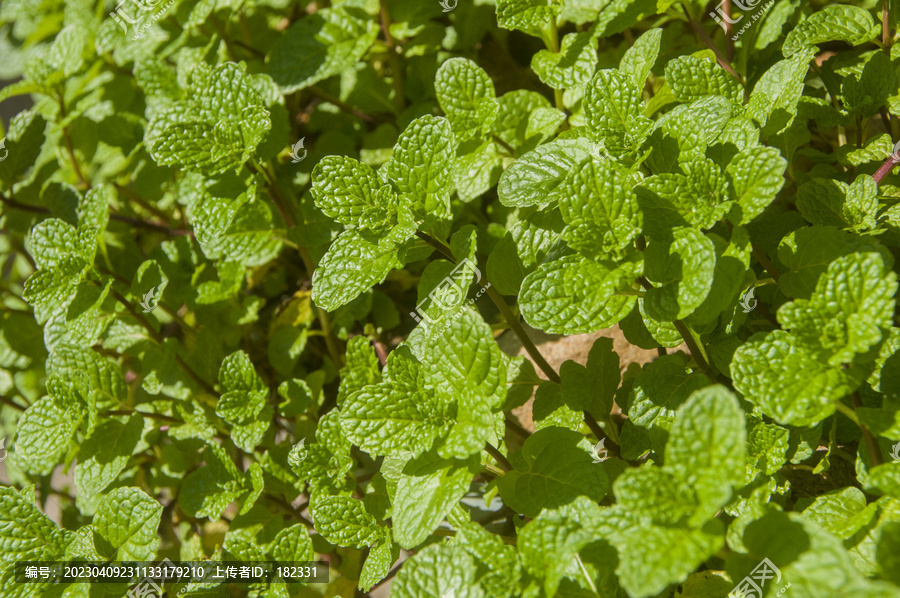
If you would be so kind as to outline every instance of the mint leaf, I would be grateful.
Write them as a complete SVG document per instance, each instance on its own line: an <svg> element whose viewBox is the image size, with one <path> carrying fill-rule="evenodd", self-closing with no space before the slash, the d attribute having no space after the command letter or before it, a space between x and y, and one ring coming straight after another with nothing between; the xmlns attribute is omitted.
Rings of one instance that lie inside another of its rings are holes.
<svg viewBox="0 0 900 598"><path fill-rule="evenodd" d="M357 548L361 548L372 545L384 536L385 530L380 527L373 516L366 511L363 502L348 496L325 496L317 499L311 510L316 529L328 542L336 545Z"/></svg>
<svg viewBox="0 0 900 598"><path fill-rule="evenodd" d="M493 83L485 71L471 61L463 58L452 58L442 64L438 70L434 82L437 99L449 122L455 135L462 141L480 135L489 130L499 112Z"/></svg>
<svg viewBox="0 0 900 598"><path fill-rule="evenodd" d="M549 0L498 0L497 5L497 24L502 28L512 30L517 29L537 36L541 27L560 13L561 5Z"/></svg>
<svg viewBox="0 0 900 598"><path fill-rule="evenodd" d="M669 62L665 69L665 78L677 100L688 103L709 95L721 95L735 102L741 102L743 93L741 87L737 80L721 68L715 61L693 56L682 56Z"/></svg>
<svg viewBox="0 0 900 598"><path fill-rule="evenodd" d="M631 188L632 175L608 159L589 159L565 179L559 203L561 215L568 226L563 232L563 237L571 247L586 256L598 258L621 254L632 245L633 241L640 232L641 216L636 195Z"/></svg>
<svg viewBox="0 0 900 598"><path fill-rule="evenodd" d="M648 289L644 301L648 312L653 318L666 321L683 318L690 314L703 303L711 288L716 261L716 255L712 241L706 236L692 228L674 228L670 239L663 241L651 240L645 253L647 279L662 286Z"/></svg>
<svg viewBox="0 0 900 598"><path fill-rule="evenodd" d="M377 243L371 242L351 229L341 234L331 246L313 275L313 299L321 308L331 311L348 303L373 286L383 281L389 272L403 265L399 258L397 245L389 239L383 238Z"/></svg>
<svg viewBox="0 0 900 598"><path fill-rule="evenodd" d="M525 442L520 452L511 454L510 460L515 469L507 473L498 480L498 487L505 503L515 510L534 518L544 509L558 508L570 503L579 496L585 496L597 502L609 491L609 482L604 468L592 461L589 444L580 433L550 426L533 434Z"/></svg>
<svg viewBox="0 0 900 598"><path fill-rule="evenodd" d="M611 326L625 317L634 305L634 297L622 292L629 290L640 269L640 264L628 262L614 269L614 264L597 262L572 255L544 264L524 278L520 295L520 305L525 320L531 325L551 333L573 334L590 332Z"/></svg>
<svg viewBox="0 0 900 598"><path fill-rule="evenodd" d="M287 29L271 50L269 57L268 72L283 93L287 94L310 86L324 79L339 74L353 66L375 41L378 29L376 23L361 8L352 6L337 6L324 8L305 18L299 20Z"/></svg>
<svg viewBox="0 0 900 598"><path fill-rule="evenodd" d="M412 548L422 543L437 527L468 490L473 478L479 471L479 462L474 456L467 461L443 459L426 454L407 463L400 476L393 502L393 535L396 542L403 548Z"/></svg>
<svg viewBox="0 0 900 598"><path fill-rule="evenodd" d="M159 543L157 533L163 509L161 505L138 488L125 487L115 489L102 498L93 521L94 539L99 551L108 557L120 560L149 561L154 559Z"/></svg>
<svg viewBox="0 0 900 598"><path fill-rule="evenodd" d="M813 45L828 41L840 40L845 41L853 45L860 45L878 36L878 29L868 11L858 6L846 5L831 5L825 7L820 11L814 13L801 22L788 33L782 48L783 55L788 57L809 45Z"/></svg>
<svg viewBox="0 0 900 598"><path fill-rule="evenodd" d="M518 159L503 173L498 184L498 193L500 200L504 205L512 207L522 207L546 203L563 198L566 188L562 185L569 173L576 171L589 160L591 153L591 145L584 140L558 140L542 145Z"/></svg>

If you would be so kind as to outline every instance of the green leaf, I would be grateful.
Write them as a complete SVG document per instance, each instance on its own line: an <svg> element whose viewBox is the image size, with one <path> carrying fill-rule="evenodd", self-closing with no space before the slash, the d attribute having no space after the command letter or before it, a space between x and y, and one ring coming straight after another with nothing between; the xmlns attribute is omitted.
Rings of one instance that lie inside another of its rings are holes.
<svg viewBox="0 0 900 598"><path fill-rule="evenodd" d="M835 410L833 403L852 392L861 382L864 375L857 369L844 370L829 367L817 359L796 339L785 331L778 330L765 334L755 335L735 352L731 367L735 388L742 393L747 400L759 406L762 412L779 423L800 426L810 426L833 414Z"/></svg>
<svg viewBox="0 0 900 598"><path fill-rule="evenodd" d="M215 174L239 168L254 155L256 149L272 126L270 115L259 92L255 88L243 64L223 63L213 69L199 68L193 70L189 92L184 99L161 110L148 125L145 140L150 154L159 165L178 165Z"/></svg>
<svg viewBox="0 0 900 598"><path fill-rule="evenodd" d="M337 399L338 406L342 405L347 396L369 385L377 384L382 378L379 365L379 361L374 348L366 336L357 336L350 339L347 344L345 357L346 363L341 370L341 381ZM306 387L305 382L301 384Z"/></svg>
<svg viewBox="0 0 900 598"><path fill-rule="evenodd" d="M18 561L47 561L61 559L69 542L66 531L60 528L48 517L41 513L35 504L34 486L27 486L22 490L0 485L0 554L5 565Z"/></svg>
<svg viewBox="0 0 900 598"><path fill-rule="evenodd" d="M779 288L791 297L809 299L815 290L818 280L832 262L839 257L852 253L879 252L887 265L893 265L892 257L888 251L870 238L857 235L828 226L812 226L799 229L786 236L778 246L778 260L788 268L778 282Z"/></svg>
<svg viewBox="0 0 900 598"><path fill-rule="evenodd" d="M383 228L386 221L394 218L397 210L398 199L388 184L380 178L371 167L347 156L326 156L314 167L311 191L317 206L323 213L350 228L374 229L378 230ZM413 189L411 184L401 190L409 194ZM393 166L397 171L401 166Z"/></svg>
<svg viewBox="0 0 900 598"><path fill-rule="evenodd" d="M786 37L782 50L784 56L788 57L801 50L806 46L818 44L823 42L840 40L847 42L854 46L863 44L875 38L878 34L879 29L875 24L868 10L853 5L829 5L814 13L791 29Z"/></svg>
<svg viewBox="0 0 900 598"><path fill-rule="evenodd" d="M524 279L519 300L523 316L530 325L550 333L559 334L574 334L591 332L612 326L626 316L634 305L635 297L619 293L630 288L632 283L640 272L640 264L629 261L616 268L610 263L599 263L573 254L555 261L543 264Z"/></svg>
<svg viewBox="0 0 900 598"><path fill-rule="evenodd" d="M462 141L489 131L499 111L493 82L484 70L471 60L460 58L451 58L443 63L436 73L434 85L438 101L448 120L455 135Z"/></svg>
<svg viewBox="0 0 900 598"><path fill-rule="evenodd" d="M348 496L325 496L317 498L313 505L311 511L316 531L331 544L359 549L373 545L384 537L385 530L379 526L374 517L367 512L363 502Z"/></svg>
<svg viewBox="0 0 900 598"><path fill-rule="evenodd" d="M390 540L386 540L374 545L370 550L366 558L361 572L358 586L361 591L367 592L377 583L386 578L390 571L393 564L397 559L399 555L399 551Z"/></svg>
<svg viewBox="0 0 900 598"><path fill-rule="evenodd" d="M892 324L892 313L895 307L894 297L898 287L896 274L886 268L882 256L877 253L855 253L835 259L819 279L811 299L798 299L781 307L778 312L778 320L785 329L790 330L799 343L803 344L815 355L823 357L833 366L852 362L857 355L864 354L881 341Z"/></svg>
<svg viewBox="0 0 900 598"><path fill-rule="evenodd" d="M332 245L316 269L313 276L313 299L317 305L328 311L332 311L346 304L385 279L391 270L402 267L403 264L398 257L398 247L390 238L382 237L378 243L371 242L353 230L347 230L342 233Z"/></svg>
<svg viewBox="0 0 900 598"><path fill-rule="evenodd" d="M442 401L432 394L418 389L406 382L384 382L377 385L367 387L348 396L341 411L341 425L348 438L363 450L375 455L390 455L408 451L418 454L428 449L436 439L444 433L451 423Z"/></svg>
<svg viewBox="0 0 900 598"><path fill-rule="evenodd" d="M73 438L80 422L84 416L84 408L75 396L73 391L64 392L60 389L51 387L48 382L48 395L26 409L17 425L17 435L16 446L17 462L27 471L40 475L49 474L59 462L60 458L68 452L70 442Z"/></svg>
<svg viewBox="0 0 900 598"><path fill-rule="evenodd" d="M724 177L716 164L709 159L700 159L680 164L682 172L663 173L646 178L636 189L640 210L644 217L643 226L645 233L652 237L663 238L667 236L672 228L691 226L700 229L709 229L728 212L732 204L727 200Z"/></svg>
<svg viewBox="0 0 900 598"><path fill-rule="evenodd" d="M564 224L557 210L536 212L512 226L503 238L496 244L487 261L486 274L493 287L502 294L517 294L526 275L532 272L542 263L549 253L560 240Z"/></svg>
<svg viewBox="0 0 900 598"><path fill-rule="evenodd" d="M719 550L724 544L722 524L718 521L712 521L700 529L686 529L679 525L663 526L643 523L627 527L624 531L613 536L611 541L619 552L619 563L616 571L623 589L635 598L647 598L659 594L670 584L682 582L700 565Z"/></svg>
<svg viewBox="0 0 900 598"><path fill-rule="evenodd" d="M45 139L44 131L47 123L44 117L32 110L25 110L12 117L7 134L3 139L4 148L0 150L5 155L4 160L0 161L0 179L7 188L11 188L13 182L20 178L28 168L35 164ZM3 91L9 90L9 86L0 92L1 98Z"/></svg>
<svg viewBox="0 0 900 598"><path fill-rule="evenodd" d="M301 523L293 525L279 530L272 542L271 546L267 551L275 560L285 562L303 562L313 560L314 556L313 544L306 527Z"/></svg>
<svg viewBox="0 0 900 598"><path fill-rule="evenodd" d="M609 482L604 468L592 460L590 446L582 434L556 427L549 427L532 434L525 442L520 452L511 455L510 460L514 468L498 480L498 487L505 503L513 509L530 517L535 517L544 509L555 509L570 503L579 496L586 496L594 501L600 501L609 489Z"/></svg>
<svg viewBox="0 0 900 598"><path fill-rule="evenodd" d="M139 489L132 487L115 488L101 499L93 521L94 539L100 552L117 560L146 561L154 560L159 544L158 529L163 509L162 505Z"/></svg>
<svg viewBox="0 0 900 598"><path fill-rule="evenodd" d="M587 363L583 366L569 359L560 366L561 390L563 401L571 408L578 411L589 411L603 418L608 417L613 405L613 398L621 380L619 355L613 350L612 339L600 337L595 341L588 355Z"/></svg>
<svg viewBox="0 0 900 598"><path fill-rule="evenodd" d="M500 178L497 191L502 205L513 207L522 207L543 204L563 198L565 191L563 184L570 172L576 172L591 157L591 144L583 139L566 140L560 139L540 146L520 158L509 167Z"/></svg>
<svg viewBox="0 0 900 598"><path fill-rule="evenodd" d="M578 502L562 509L546 510L520 530L517 539L517 543L524 566L531 575L544 580L544 590L547 596L555 595L567 568L574 563L579 551L593 539L592 534L579 523L577 519L571 516L571 507L584 501L584 508L590 503L581 496Z"/></svg>
<svg viewBox="0 0 900 598"><path fill-rule="evenodd" d="M25 282L22 298L35 308L35 316L39 323L45 322L53 311L67 307L74 297L78 284L82 279L87 266L83 258L72 256L66 256L61 258L58 264L52 267L39 270L30 276Z"/></svg>
<svg viewBox="0 0 900 598"><path fill-rule="evenodd" d="M480 460L474 455L466 461L455 459L443 459L433 455L426 454L408 462L401 473L393 502L393 537L402 548L411 549L422 543L438 526L469 489L473 476L477 475L480 469Z"/></svg>
<svg viewBox="0 0 900 598"><path fill-rule="evenodd" d="M539 35L542 27L561 12L561 4L547 0L497 0L497 24L504 29L513 30L519 30L534 35Z"/></svg>
<svg viewBox="0 0 900 598"><path fill-rule="evenodd" d="M596 47L596 36L593 30L567 34L562 39L561 47L559 52L552 52L548 50L541 50L532 57L531 68L541 81L555 89L570 89L584 86L590 79L596 69L597 60Z"/></svg>
<svg viewBox="0 0 900 598"><path fill-rule="evenodd" d="M260 415L267 402L269 392L261 378L257 374L247 354L242 351L237 351L226 357L219 370L219 382L224 391L221 395L216 406L216 414L233 425L249 424Z"/></svg>
<svg viewBox="0 0 900 598"><path fill-rule="evenodd" d="M450 216L450 194L453 187L452 173L453 157L456 152L456 145L450 124L447 119L430 116L423 116L413 121L400 136L394 148L391 158L385 166L385 172L390 179L395 182L401 194L412 200L415 211L423 216L432 213Z"/></svg>
<svg viewBox="0 0 900 598"><path fill-rule="evenodd" d="M377 38L378 27L371 17L357 6L338 6L324 8L295 22L274 45L269 55L268 72L284 95L310 86L324 79L341 73L354 66Z"/></svg>
<svg viewBox="0 0 900 598"><path fill-rule="evenodd" d="M460 546L456 545L438 543L427 546L409 559L399 571L391 587L391 594L397 598L420 598L424 596L444 597L457 596L485 596L476 585L473 589L472 582L478 574L477 564L472 555Z"/></svg>
<svg viewBox="0 0 900 598"><path fill-rule="evenodd" d="M617 166L613 161L606 159L591 159L582 164L567 177L561 187L562 193L559 202L561 215L568 226L563 232L563 237L571 247L586 256L596 258L622 255L626 249L630 248L641 229L641 211L638 207L637 196L632 188L633 179L631 173Z"/></svg>
<svg viewBox="0 0 900 598"><path fill-rule="evenodd" d="M689 103L706 96L713 95L721 95L735 102L742 102L743 92L738 81L718 65L715 61L686 54L671 61L665 66L665 78L675 97L679 101Z"/></svg>
<svg viewBox="0 0 900 598"><path fill-rule="evenodd" d="M646 274L648 279L661 285L647 290L644 300L644 304L649 314L657 320L669 321L686 317L702 304L711 289L716 262L716 255L713 242L699 231L691 228L675 228L669 241L650 240L645 252Z"/></svg>
<svg viewBox="0 0 900 598"><path fill-rule="evenodd" d="M713 518L719 509L730 500L733 488L741 486L744 480L746 431L743 411L735 396L723 386L717 385L693 392L685 404L678 410L665 450L666 468L672 471L687 486L693 488L701 504L692 515L692 520L697 526Z"/></svg>
<svg viewBox="0 0 900 598"><path fill-rule="evenodd" d="M178 498L179 505L189 517L206 517L212 520L218 519L229 504L238 498L243 489L243 478L225 451L215 443L211 443L206 446L203 456L206 465L187 475L182 483Z"/></svg>
<svg viewBox="0 0 900 598"><path fill-rule="evenodd" d="M729 217L734 224L741 225L748 223L761 214L772 203L784 184L784 173L788 163L775 148L751 147L740 152L729 164L726 170L732 198L736 205Z"/></svg>
<svg viewBox="0 0 900 598"><path fill-rule="evenodd" d="M587 126L603 138L615 137L617 141L607 140L608 149L623 147L639 147L651 130L651 121L644 116L644 103L641 95L642 87L635 84L629 76L615 69L598 71L587 85L582 103Z"/></svg>
<svg viewBox="0 0 900 598"><path fill-rule="evenodd" d="M101 423L81 446L78 455L78 462L75 468L75 487L78 497L90 497L101 493L117 480L124 469L139 441L143 430L143 421L140 415L134 414L124 423L115 420L111 420Z"/></svg>
<svg viewBox="0 0 900 598"><path fill-rule="evenodd" d="M677 355L666 355L644 366L642 372L634 381L625 410L633 424L647 431L654 451L660 454L665 445L677 411L694 391L701 389L710 384L707 377L698 373L691 373L687 368L683 358Z"/></svg>
<svg viewBox="0 0 900 598"><path fill-rule="evenodd" d="M620 63L619 71L628 76L637 88L643 89L649 75L658 58L661 44L662 29L656 28L644 32L635 40L633 45L627 50Z"/></svg>

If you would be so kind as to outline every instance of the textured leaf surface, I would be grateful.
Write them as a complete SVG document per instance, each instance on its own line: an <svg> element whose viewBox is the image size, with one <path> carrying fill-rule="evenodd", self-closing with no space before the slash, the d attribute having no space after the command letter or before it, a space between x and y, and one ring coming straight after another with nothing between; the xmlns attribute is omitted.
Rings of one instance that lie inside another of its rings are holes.
<svg viewBox="0 0 900 598"><path fill-rule="evenodd" d="M95 540L101 552L120 560L149 561L155 557L159 542L157 534L163 507L140 489L131 487L113 489L101 500L93 521Z"/></svg>
<svg viewBox="0 0 900 598"><path fill-rule="evenodd" d="M791 30L786 37L782 50L785 56L789 56L801 50L806 46L834 40L842 40L854 45L859 45L875 37L878 31L872 18L868 11L860 7L851 5L830 5L811 15Z"/></svg>
<svg viewBox="0 0 900 598"><path fill-rule="evenodd" d="M545 508L558 508L571 502L579 496L585 496L597 502L609 491L609 481L601 464L594 463L584 438L580 433L555 427L551 427L536 432L527 439L520 452L511 455L510 460L515 468L498 480L501 496L510 507L530 517L535 517Z"/></svg>
<svg viewBox="0 0 900 598"><path fill-rule="evenodd" d="M371 17L358 7L325 7L306 18L300 19L289 28L273 47L269 57L268 72L284 94L290 93L310 86L326 78L336 75L353 66L375 40L378 29Z"/></svg>
<svg viewBox="0 0 900 598"><path fill-rule="evenodd" d="M520 305L524 317L529 324L550 333L573 334L590 332L611 326L626 316L634 305L635 297L616 293L630 288L639 271L639 264L627 263L613 270L610 264L603 264L576 256L568 256L561 259L544 264L524 279L520 296Z"/></svg>
<svg viewBox="0 0 900 598"><path fill-rule="evenodd" d="M498 186L498 194L502 204L513 207L522 207L546 203L563 198L566 191L562 184L569 173L574 173L590 158L591 146L587 141L577 140L558 140L542 145L518 159L501 177Z"/></svg>

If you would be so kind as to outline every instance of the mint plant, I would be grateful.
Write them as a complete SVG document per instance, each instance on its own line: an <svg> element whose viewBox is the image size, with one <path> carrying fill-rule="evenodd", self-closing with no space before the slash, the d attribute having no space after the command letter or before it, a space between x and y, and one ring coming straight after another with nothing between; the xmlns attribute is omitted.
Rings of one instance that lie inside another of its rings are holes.
<svg viewBox="0 0 900 598"><path fill-rule="evenodd" d="M4 483L0 488L0 586L7 597L127 596L129 583L22 579L16 563L158 561L318 562L330 575L325 585L275 576L263 581L168 581L166 596L483 597L900 596L896 554L900 541L900 327L896 260L900 254L900 60L895 3L637 1L498 0L494 3L391 0L111 3L6 1L0 7L3 67L0 114L10 113L0 144L0 427ZM538 333L591 339L587 358L552 365ZM634 363L614 349L627 343L657 353L648 363Z"/></svg>

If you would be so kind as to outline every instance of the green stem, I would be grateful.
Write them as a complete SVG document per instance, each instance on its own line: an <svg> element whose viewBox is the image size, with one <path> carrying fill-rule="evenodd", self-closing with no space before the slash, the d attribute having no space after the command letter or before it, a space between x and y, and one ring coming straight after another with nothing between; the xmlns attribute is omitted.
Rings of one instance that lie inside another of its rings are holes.
<svg viewBox="0 0 900 598"><path fill-rule="evenodd" d="M488 282L484 281L482 288L486 289L488 295L506 320L510 327L519 339L528 354L551 381L559 383L560 379L558 374L549 364L528 336L518 319L513 313L503 298ZM448 246L427 234L417 230L416 235L437 250L450 261L455 264L457 260Z"/></svg>
<svg viewBox="0 0 900 598"><path fill-rule="evenodd" d="M392 83L395 94L395 100L398 116L405 108L405 99L403 89L403 72L399 52L399 47L390 32L390 24L391 22L386 0L379 0L381 10L380 11L381 24L386 43L388 50L392 73L391 76Z"/></svg>
<svg viewBox="0 0 900 598"><path fill-rule="evenodd" d="M485 443L485 450L500 466L504 472L508 472L512 470L513 466L503 454L496 448L489 443Z"/></svg>
<svg viewBox="0 0 900 598"><path fill-rule="evenodd" d="M683 321L676 319L671 321L682 337L692 356L702 371L707 372L709 365L707 355L698 339L694 337L693 333ZM647 290L651 290L654 286L643 276L638 278L638 282Z"/></svg>
<svg viewBox="0 0 900 598"><path fill-rule="evenodd" d="M878 444L876 439L866 425L860 423L857 415L856 422L860 428L872 462L873 466L882 465L884 461ZM851 401L854 407L854 411L863 406L860 398L857 392L851 393Z"/></svg>

